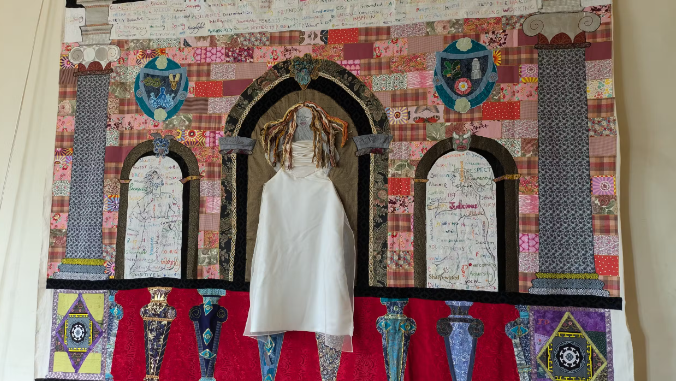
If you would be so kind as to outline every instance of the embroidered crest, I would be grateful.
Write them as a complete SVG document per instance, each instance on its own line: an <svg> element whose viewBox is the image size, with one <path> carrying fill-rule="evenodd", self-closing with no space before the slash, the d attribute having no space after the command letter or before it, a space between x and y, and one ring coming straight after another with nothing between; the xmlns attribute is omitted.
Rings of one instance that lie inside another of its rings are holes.
<svg viewBox="0 0 676 381"><path fill-rule="evenodd" d="M436 91L443 102L446 106L460 113L465 113L483 103L489 97L498 78L496 65L493 56L493 52L483 45L469 38L462 38L450 44L444 51L436 53L436 66L434 74L434 83Z"/></svg>
<svg viewBox="0 0 676 381"><path fill-rule="evenodd" d="M137 77L134 88L136 100L143 112L153 119L163 121L172 117L178 112L187 96L189 84L187 78L187 69L180 66L179 64L163 55L161 55L151 60L142 68Z"/></svg>
<svg viewBox="0 0 676 381"><path fill-rule="evenodd" d="M291 75L298 83L303 90L305 90L311 81L318 78L321 61L313 59L309 52L302 57L294 57L291 61L290 69L291 71Z"/></svg>

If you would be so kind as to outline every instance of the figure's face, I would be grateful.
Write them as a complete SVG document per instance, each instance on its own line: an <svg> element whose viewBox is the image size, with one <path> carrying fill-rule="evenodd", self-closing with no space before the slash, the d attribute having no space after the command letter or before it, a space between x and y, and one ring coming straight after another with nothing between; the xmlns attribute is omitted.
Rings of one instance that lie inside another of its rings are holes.
<svg viewBox="0 0 676 381"><path fill-rule="evenodd" d="M298 128L302 128L305 129L310 127L310 124L312 120L312 113L311 109L306 107L301 107L297 112L296 118L298 126Z"/></svg>

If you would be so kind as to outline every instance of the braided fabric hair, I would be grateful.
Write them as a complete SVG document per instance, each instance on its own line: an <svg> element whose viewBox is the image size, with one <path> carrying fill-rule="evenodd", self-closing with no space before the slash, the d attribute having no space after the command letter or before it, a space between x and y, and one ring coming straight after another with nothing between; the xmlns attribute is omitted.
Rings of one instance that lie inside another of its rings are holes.
<svg viewBox="0 0 676 381"><path fill-rule="evenodd" d="M297 112L302 108L310 109L312 113L312 120L310 124L310 128L313 134L313 142L314 152L312 160L316 164L317 168L324 167L329 163L336 168L336 140L334 135L338 132L342 135L341 140L341 148L345 145L348 135L348 123L338 118L329 116L320 106L313 102L306 101L293 106L287 111L282 119L266 123L262 130L260 138L268 162L274 167L278 161L282 164L286 163L288 169L292 169L292 145L293 137L297 127ZM282 151L281 158L279 151L280 141L282 145Z"/></svg>

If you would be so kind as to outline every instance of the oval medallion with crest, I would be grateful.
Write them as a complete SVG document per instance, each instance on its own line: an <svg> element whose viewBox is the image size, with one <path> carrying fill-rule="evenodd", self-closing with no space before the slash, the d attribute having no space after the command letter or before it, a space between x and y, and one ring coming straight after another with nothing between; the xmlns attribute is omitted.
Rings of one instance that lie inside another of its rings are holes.
<svg viewBox="0 0 676 381"><path fill-rule="evenodd" d="M179 111L188 95L188 90L189 82L187 76L187 69L180 66L179 64L163 55L149 61L141 70L136 78L134 89L135 97L138 104L145 114L151 118L159 121L163 121L171 118Z"/></svg>
<svg viewBox="0 0 676 381"><path fill-rule="evenodd" d="M480 105L489 97L498 78L497 69L493 59L493 51L482 44L469 38L462 38L451 43L441 52L436 52L436 65L434 75L434 82L435 88L440 98L447 107L461 113L465 113L471 109Z"/></svg>

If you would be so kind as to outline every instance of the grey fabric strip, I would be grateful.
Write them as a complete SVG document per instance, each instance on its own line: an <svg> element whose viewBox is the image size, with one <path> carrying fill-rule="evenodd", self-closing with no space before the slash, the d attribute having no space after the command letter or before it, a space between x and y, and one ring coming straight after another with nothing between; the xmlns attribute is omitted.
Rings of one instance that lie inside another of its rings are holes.
<svg viewBox="0 0 676 381"><path fill-rule="evenodd" d="M585 48L556 50L539 50L539 101L538 105L539 135L539 249L540 273L595 273L590 183L589 143L587 114Z"/></svg>
<svg viewBox="0 0 676 381"><path fill-rule="evenodd" d="M104 161L105 155L109 75L88 75L77 77L77 106L76 110L69 211L68 216L66 258L82 258L101 259L103 256L102 243Z"/></svg>

